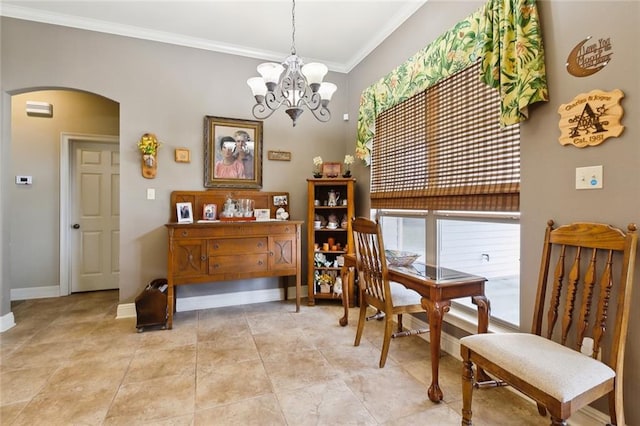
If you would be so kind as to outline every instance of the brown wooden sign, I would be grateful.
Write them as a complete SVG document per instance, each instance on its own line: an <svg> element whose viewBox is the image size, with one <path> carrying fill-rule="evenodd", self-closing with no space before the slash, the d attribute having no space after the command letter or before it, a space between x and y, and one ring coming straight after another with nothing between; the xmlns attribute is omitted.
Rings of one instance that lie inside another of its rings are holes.
<svg viewBox="0 0 640 426"><path fill-rule="evenodd" d="M594 74L602 69L610 62L612 54L612 46L610 38L602 38L596 41L590 42L592 37L589 36L574 47L567 58L566 67L568 72L572 75L578 77L585 77Z"/></svg>
<svg viewBox="0 0 640 426"><path fill-rule="evenodd" d="M620 103L624 95L621 90L617 89L610 92L595 90L585 94L580 94L567 104L563 104L557 109L560 116L559 127L561 132L559 143L563 145L572 145L580 148L598 145L610 137L617 137L623 132L624 127L621 123L623 109Z"/></svg>

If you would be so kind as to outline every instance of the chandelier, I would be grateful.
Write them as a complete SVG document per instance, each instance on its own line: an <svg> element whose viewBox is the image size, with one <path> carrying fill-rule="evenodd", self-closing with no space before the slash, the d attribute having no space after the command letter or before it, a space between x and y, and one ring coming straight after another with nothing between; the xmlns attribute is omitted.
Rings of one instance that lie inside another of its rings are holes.
<svg viewBox="0 0 640 426"><path fill-rule="evenodd" d="M295 127L297 119L304 112L303 107L309 109L320 122L326 122L332 117L328 108L327 108L333 94L337 88L335 84L322 81L328 70L326 65L319 63L310 63L305 65L301 59L296 55L295 42L295 0L293 0L292 13L292 38L291 55L280 64L271 62L258 65L257 70L261 77L252 77L247 80L256 101L252 111L254 116L259 119L265 119L271 116L280 107L285 107L285 111L291 118Z"/></svg>

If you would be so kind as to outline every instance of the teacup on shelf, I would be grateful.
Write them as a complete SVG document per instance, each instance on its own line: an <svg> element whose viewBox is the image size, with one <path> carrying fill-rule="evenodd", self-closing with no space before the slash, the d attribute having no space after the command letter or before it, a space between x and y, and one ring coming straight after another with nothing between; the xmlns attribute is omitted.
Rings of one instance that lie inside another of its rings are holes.
<svg viewBox="0 0 640 426"><path fill-rule="evenodd" d="M327 228L330 229L336 229L338 228L338 224L335 222L330 222L327 224Z"/></svg>

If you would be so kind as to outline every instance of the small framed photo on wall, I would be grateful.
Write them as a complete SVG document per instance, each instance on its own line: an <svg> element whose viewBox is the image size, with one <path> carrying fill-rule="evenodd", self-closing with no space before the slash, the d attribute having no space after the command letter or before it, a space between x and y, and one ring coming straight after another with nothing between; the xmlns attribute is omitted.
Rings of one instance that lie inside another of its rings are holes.
<svg viewBox="0 0 640 426"><path fill-rule="evenodd" d="M176 203L177 215L178 223L193 223L193 216L192 203L188 202L184 202L180 203Z"/></svg>
<svg viewBox="0 0 640 426"><path fill-rule="evenodd" d="M175 149L175 161L178 162L186 163L190 163L190 150L185 148L179 148Z"/></svg>

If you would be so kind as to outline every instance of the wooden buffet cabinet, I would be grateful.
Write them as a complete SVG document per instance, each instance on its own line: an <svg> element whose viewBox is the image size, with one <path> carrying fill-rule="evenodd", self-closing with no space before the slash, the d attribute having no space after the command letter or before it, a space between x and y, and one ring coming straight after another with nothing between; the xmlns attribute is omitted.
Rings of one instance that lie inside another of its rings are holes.
<svg viewBox="0 0 640 426"><path fill-rule="evenodd" d="M281 192L211 190L209 191L174 191L171 195L171 222L166 224L169 239L167 272L168 290L168 314L167 327L172 329L173 315L175 308L175 286L181 285L267 277L277 277L296 276L296 313L300 308L301 280L301 221L270 220L266 221L239 221L177 224L175 206L177 202L192 202L195 223L201 217L203 205L213 203L220 207L228 195L234 198L252 198L255 202L255 208L270 208L272 218L278 206L273 206L273 196L289 195ZM286 279L284 293L286 300L287 294Z"/></svg>

